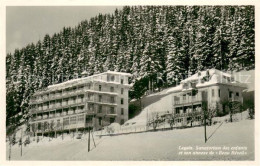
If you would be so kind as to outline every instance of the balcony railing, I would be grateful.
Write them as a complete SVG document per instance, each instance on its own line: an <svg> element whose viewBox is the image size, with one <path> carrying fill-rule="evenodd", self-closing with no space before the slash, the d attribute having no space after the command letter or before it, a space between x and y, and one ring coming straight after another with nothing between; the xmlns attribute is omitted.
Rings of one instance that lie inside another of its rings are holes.
<svg viewBox="0 0 260 166"><path fill-rule="evenodd" d="M173 103L175 104L173 105L183 104L187 104L191 103L198 102L202 101L202 97L200 96L189 96L184 99L183 100L182 95L179 100L175 100Z"/></svg>
<svg viewBox="0 0 260 166"><path fill-rule="evenodd" d="M116 101L103 100L105 99L101 100L94 99L92 98L93 99L89 98L91 99L87 100L88 103L93 103L105 105L110 105L114 106L117 105L116 102Z"/></svg>
<svg viewBox="0 0 260 166"><path fill-rule="evenodd" d="M49 106L49 109L48 107L44 108L40 108L42 109L38 108L38 109L36 108L30 110L34 110L31 112L42 112L53 111L55 109L61 109L67 107L71 107L84 105L86 103L82 102L74 102L76 103L72 103L64 104L60 105L60 104Z"/></svg>
<svg viewBox="0 0 260 166"><path fill-rule="evenodd" d="M61 118L69 116L78 115L86 113L88 115L93 115L93 113L88 111L89 110L83 110L79 112L74 112L73 114L69 114L64 112L62 113L58 113L51 115L53 116L48 115L38 116L31 119L32 121L47 120L55 118Z"/></svg>
<svg viewBox="0 0 260 166"><path fill-rule="evenodd" d="M175 116L176 118L180 117L184 117L193 116L199 115L203 112L199 111L194 111L192 112L180 113L176 113Z"/></svg>

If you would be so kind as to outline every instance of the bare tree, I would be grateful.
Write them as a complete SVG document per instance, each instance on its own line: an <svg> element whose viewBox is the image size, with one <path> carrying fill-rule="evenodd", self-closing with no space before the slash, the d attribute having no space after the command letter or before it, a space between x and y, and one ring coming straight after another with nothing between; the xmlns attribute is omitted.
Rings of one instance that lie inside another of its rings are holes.
<svg viewBox="0 0 260 166"><path fill-rule="evenodd" d="M218 107L218 103L215 104L217 105L210 105L209 104L208 109L206 113L206 119L209 120L209 124L211 127L212 123L212 119L216 116L216 114L219 108Z"/></svg>
<svg viewBox="0 0 260 166"><path fill-rule="evenodd" d="M169 116L169 121L168 121L170 125L170 126L172 130L175 123L175 118L174 114L171 114L170 118Z"/></svg>
<svg viewBox="0 0 260 166"><path fill-rule="evenodd" d="M159 122L159 117L158 113L154 113L153 111L152 116L152 118L150 122L149 121L149 125L153 125L152 126L155 131L158 126Z"/></svg>
<svg viewBox="0 0 260 166"><path fill-rule="evenodd" d="M240 101L233 101L229 100L227 103L227 104L229 111L230 118L230 122L233 122L233 115L238 112L239 112L241 108L241 104L242 105Z"/></svg>

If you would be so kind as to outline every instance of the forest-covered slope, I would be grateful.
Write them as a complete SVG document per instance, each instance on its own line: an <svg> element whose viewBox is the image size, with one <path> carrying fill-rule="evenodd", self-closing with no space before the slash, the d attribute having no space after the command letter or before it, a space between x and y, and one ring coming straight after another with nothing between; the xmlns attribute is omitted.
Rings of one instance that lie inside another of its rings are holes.
<svg viewBox="0 0 260 166"><path fill-rule="evenodd" d="M109 70L128 72L133 74L131 81L134 85L130 93L130 98L140 98L148 88L149 82L151 82L153 89L176 85L180 80L197 71L209 68L215 68L223 70L244 70L254 69L255 61L255 32L254 28L255 24L254 10L254 6L130 6L126 6L121 10L117 10L112 14L100 14L92 19L83 21L77 26L73 28L70 27L64 28L59 32L51 36L47 35L39 42L30 44L24 48L15 50L15 52L6 56L6 85L7 89L6 96L6 110L7 126L18 126L20 119L27 119L28 103L30 97L36 90L45 88L49 85L59 83L77 77L81 77L81 73L85 71L90 75L103 72Z"/></svg>

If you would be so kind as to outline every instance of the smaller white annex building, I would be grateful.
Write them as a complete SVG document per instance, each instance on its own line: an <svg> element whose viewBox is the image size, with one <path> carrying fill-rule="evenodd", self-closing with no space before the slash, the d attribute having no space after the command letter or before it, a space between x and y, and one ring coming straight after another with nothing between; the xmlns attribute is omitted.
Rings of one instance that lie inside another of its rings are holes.
<svg viewBox="0 0 260 166"><path fill-rule="evenodd" d="M237 101L243 104L243 99L242 92L246 88L245 84L240 83L234 80L234 78L231 74L223 72L219 70L215 69L211 69L199 72L181 81L179 85L160 92L158 93L147 96L142 100L144 106L145 106L144 110L139 115L132 119L126 122L130 125L133 124L137 126L140 125L146 125L148 119L153 118L154 114L158 114L164 116L173 114L175 118L175 126L185 126L189 124L192 117L193 125L199 125L202 121L201 117L202 113L202 109L203 105L210 109L217 109L219 114L223 114L228 111L225 105L228 102L233 101Z"/></svg>

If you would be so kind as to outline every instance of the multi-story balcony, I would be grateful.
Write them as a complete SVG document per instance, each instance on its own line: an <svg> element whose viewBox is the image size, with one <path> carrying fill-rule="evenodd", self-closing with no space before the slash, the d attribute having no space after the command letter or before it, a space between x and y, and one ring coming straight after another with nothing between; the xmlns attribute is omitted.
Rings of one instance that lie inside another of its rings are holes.
<svg viewBox="0 0 260 166"><path fill-rule="evenodd" d="M80 95L85 93L84 89L77 89L79 90L69 91L68 92L64 91L59 93L51 94L49 96L39 97L35 98L37 99L32 99L30 100L30 104L36 104L48 101L61 99L65 97L71 97Z"/></svg>
<svg viewBox="0 0 260 166"><path fill-rule="evenodd" d="M106 113L107 116L117 116L116 111L114 111L108 110Z"/></svg>
<svg viewBox="0 0 260 166"><path fill-rule="evenodd" d="M117 96L119 94L114 92L112 92L100 91L88 89L84 91L86 92L93 93L104 94Z"/></svg>
<svg viewBox="0 0 260 166"><path fill-rule="evenodd" d="M90 111L90 110L83 109L83 110L76 112L72 112L74 113L70 112L70 113L65 111L61 113L51 114L45 114L37 115L37 118L36 116L30 119L33 121L41 121L48 120L56 118L71 117L69 116L85 114L91 116L92 116L96 113Z"/></svg>
<svg viewBox="0 0 260 166"><path fill-rule="evenodd" d="M86 101L89 103L93 103L103 105L116 106L117 104L115 101L103 100L102 101L94 99L90 99Z"/></svg>
<svg viewBox="0 0 260 166"><path fill-rule="evenodd" d="M78 106L82 106L86 104L83 102L79 102L79 101L77 102L65 103L61 105L60 103L56 103L55 105L52 105L48 107L40 107L37 109L38 108L31 109L31 112L36 112L34 113L38 112L36 113L52 111L55 109L60 109L64 108Z"/></svg>
<svg viewBox="0 0 260 166"><path fill-rule="evenodd" d="M32 99L30 100L30 104L37 104L53 100L58 100L66 97L67 98L71 97L75 97L82 94L85 94L85 92L93 93L104 94L111 95L115 96L118 95L117 93L113 92L109 92L103 91L93 90L93 88L88 89L84 88L82 88L75 90L65 91L57 93L51 93L50 95L46 95L43 97L38 97L34 99Z"/></svg>
<svg viewBox="0 0 260 166"><path fill-rule="evenodd" d="M179 97L174 99L173 104L174 105L179 105L190 104L204 101L202 100L202 96L197 94L198 95L192 96L188 96L188 95L184 97L182 96Z"/></svg>

